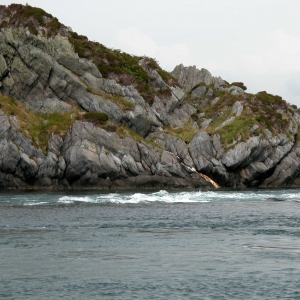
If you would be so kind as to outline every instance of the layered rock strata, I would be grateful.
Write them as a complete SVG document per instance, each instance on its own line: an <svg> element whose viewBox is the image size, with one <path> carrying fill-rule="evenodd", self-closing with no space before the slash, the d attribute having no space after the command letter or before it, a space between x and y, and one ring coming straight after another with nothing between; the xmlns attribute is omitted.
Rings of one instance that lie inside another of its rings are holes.
<svg viewBox="0 0 300 300"><path fill-rule="evenodd" d="M219 77L214 77L205 69L198 70L195 66L191 67L177 66L171 74L178 80L179 86L170 86L159 74L157 70L149 68L147 59L142 58L139 63L145 70L152 88L158 91L168 91L162 96L155 95L152 103L146 102L133 84L125 86L113 79L104 78L98 68L90 61L79 57L67 38L58 34L51 38L31 34L27 28L12 28L2 29L0 33L0 91L2 95L9 95L24 105L26 109L45 114L61 113L72 110L73 105L83 112L101 112L107 114L110 122L131 129L143 139L138 140L128 136L121 137L115 132L109 131L88 120L78 120L63 134L52 133L48 138L47 151L43 151L20 127L18 116L9 114L0 108L0 188L7 188L172 188L259 187L300 186L300 148L297 139L299 116L295 109L289 108L294 114L289 120L289 132L274 134L265 129L263 134L256 134L260 125L251 125L252 136L242 141L240 136L224 148L219 131L238 119L247 108L241 101L235 101L231 107L226 107L229 116L213 130L205 131L214 120L220 116L218 111L209 119L192 104L195 98L200 107L216 107L222 100L219 95L225 93L233 97L242 97L245 92L239 85L230 85ZM186 126L188 122L196 133L190 140L184 140L167 132L164 128L188 130ZM129 109L125 109L113 99L120 96L133 106ZM193 118L203 121L192 122Z"/></svg>

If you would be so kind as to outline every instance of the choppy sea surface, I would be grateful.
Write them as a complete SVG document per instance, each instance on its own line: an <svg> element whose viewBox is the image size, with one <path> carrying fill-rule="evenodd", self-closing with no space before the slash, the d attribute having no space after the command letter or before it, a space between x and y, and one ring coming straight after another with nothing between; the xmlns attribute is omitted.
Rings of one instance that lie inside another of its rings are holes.
<svg viewBox="0 0 300 300"><path fill-rule="evenodd" d="M224 299L300 299L300 190L296 189L272 190L237 190L157 192L132 191L115 193L94 191L70 192L0 192L0 299Z"/></svg>

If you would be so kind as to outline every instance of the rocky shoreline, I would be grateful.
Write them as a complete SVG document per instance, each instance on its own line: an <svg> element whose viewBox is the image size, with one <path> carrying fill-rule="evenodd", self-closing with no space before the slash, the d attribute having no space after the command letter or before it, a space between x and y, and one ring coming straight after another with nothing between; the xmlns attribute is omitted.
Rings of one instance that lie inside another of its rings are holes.
<svg viewBox="0 0 300 300"><path fill-rule="evenodd" d="M255 95L247 94L242 83L230 84L221 78L212 76L208 70L178 65L171 74L167 75L149 58L134 58L139 62L136 66L145 78L152 98L146 99L132 72L119 74L112 70L106 77L101 74L101 67L90 60L79 56L71 42L70 36L77 36L67 27L51 37L43 36L41 27L37 34L32 34L25 25L17 28L7 26L0 29L0 189L30 189L133 188L211 188L226 187L235 188L258 187L300 187L300 145L298 141L299 113L297 107L290 105L279 97L262 92ZM89 112L105 114L108 120L97 122L84 116ZM64 113L65 119L52 124L49 117ZM6 7L0 9L0 21L7 22ZM27 125L38 121L40 125L31 126ZM107 64L108 58L104 58L102 63ZM49 15L44 21L51 22ZM111 52L116 57L121 53Z"/></svg>

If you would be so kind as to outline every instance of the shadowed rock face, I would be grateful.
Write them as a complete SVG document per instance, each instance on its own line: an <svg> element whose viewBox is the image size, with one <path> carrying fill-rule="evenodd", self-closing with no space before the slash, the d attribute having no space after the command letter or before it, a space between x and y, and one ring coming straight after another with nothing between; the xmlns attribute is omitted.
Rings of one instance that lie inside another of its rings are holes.
<svg viewBox="0 0 300 300"><path fill-rule="evenodd" d="M181 86L169 86L159 71L149 67L149 59L143 57L139 63L149 78L149 84L153 90L162 92L154 95L152 104L145 101L134 85L122 85L113 79L104 78L98 68L91 61L79 57L67 38L58 34L49 39L39 35L33 35L25 28L4 28L0 32L0 91L2 95L9 95L13 97L27 108L46 115L71 111L74 105L84 112L101 112L107 114L110 121L125 128L129 128L141 136L141 140L108 131L89 120L77 120L65 134L48 133L47 151L43 151L24 131L18 115L9 115L0 105L0 188L138 188L213 188L212 184L204 179L202 175L206 175L223 187L257 187L300 186L300 145L294 141L299 123L299 114L294 110L293 116L284 123L289 125L288 132L275 134L267 130L262 134L257 134L260 124L249 125L253 135L243 141L239 138L226 148L223 144L220 134L215 132L237 121L248 108L243 101L244 90L240 86L230 85L219 77L214 77L205 69L198 70L195 66L191 67L177 66L172 73ZM216 91L235 97L230 107L226 107L230 115L212 131L204 131L220 115L217 106L221 107L223 99L216 95ZM184 131L195 130L195 134L189 141L170 134L165 128ZM199 112L199 108L208 104L215 113L210 118L204 119L204 112ZM131 104L130 109L124 109L113 97L121 97ZM193 118L200 118L200 123L192 122ZM200 106L194 105L195 98ZM277 115L282 111L276 110Z"/></svg>

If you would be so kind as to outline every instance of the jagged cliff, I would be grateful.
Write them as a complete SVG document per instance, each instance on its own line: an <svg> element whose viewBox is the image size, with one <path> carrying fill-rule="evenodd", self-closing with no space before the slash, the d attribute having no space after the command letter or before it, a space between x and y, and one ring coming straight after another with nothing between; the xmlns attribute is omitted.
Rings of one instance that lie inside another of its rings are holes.
<svg viewBox="0 0 300 300"><path fill-rule="evenodd" d="M19 5L0 6L0 188L105 188L118 187L123 188L146 187L164 188L227 187L258 187L299 186L300 150L298 140L299 112L296 106L290 105L280 97L263 92L253 95L245 92L246 88L242 82L230 84L221 78L212 76L208 70L178 65L171 74L162 70L153 58L131 56L118 50L112 50L77 34L41 9Z"/></svg>

